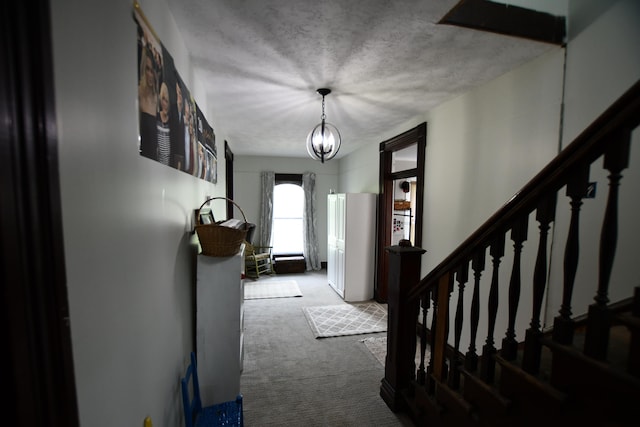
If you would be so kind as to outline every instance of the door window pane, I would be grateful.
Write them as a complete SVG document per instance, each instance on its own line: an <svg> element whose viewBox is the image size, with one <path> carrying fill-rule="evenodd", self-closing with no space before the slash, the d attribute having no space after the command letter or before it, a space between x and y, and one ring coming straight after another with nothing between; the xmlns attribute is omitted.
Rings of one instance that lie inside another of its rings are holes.
<svg viewBox="0 0 640 427"><path fill-rule="evenodd" d="M392 162L391 171L392 173L397 172L413 169L417 167L417 144L415 143L407 147L393 152L392 153Z"/></svg>
<svg viewBox="0 0 640 427"><path fill-rule="evenodd" d="M415 211L416 189L416 177L410 177L397 180L394 180L393 192L394 198L394 202L392 220L392 228L391 245L397 245L401 239L405 239L409 240L415 245Z"/></svg>

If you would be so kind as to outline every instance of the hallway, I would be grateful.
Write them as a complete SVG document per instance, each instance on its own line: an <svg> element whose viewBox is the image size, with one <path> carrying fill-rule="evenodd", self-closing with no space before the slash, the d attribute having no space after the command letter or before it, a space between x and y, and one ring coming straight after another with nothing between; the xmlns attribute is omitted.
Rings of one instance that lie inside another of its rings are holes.
<svg viewBox="0 0 640 427"><path fill-rule="evenodd" d="M302 307L340 304L345 302L327 285L326 270L295 275L284 275L260 278L259 282L296 279L304 297L246 300L244 304L244 370L241 377L241 391L244 396L244 413L246 426L412 426L410 419L392 413L379 395L380 382L384 375L384 368L367 349L361 340L368 337L386 335L382 333L315 339L303 313Z"/></svg>

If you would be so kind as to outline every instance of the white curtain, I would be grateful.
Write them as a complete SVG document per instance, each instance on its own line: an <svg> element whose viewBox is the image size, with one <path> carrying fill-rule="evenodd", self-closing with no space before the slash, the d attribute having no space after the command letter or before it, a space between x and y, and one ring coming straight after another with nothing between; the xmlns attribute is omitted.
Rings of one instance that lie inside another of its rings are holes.
<svg viewBox="0 0 640 427"><path fill-rule="evenodd" d="M320 270L319 251L318 247L317 230L316 199L315 173L305 172L302 177L304 194L303 229L303 249L306 262L306 270Z"/></svg>
<svg viewBox="0 0 640 427"><path fill-rule="evenodd" d="M271 240L273 220L273 196L275 184L275 172L261 172L261 192L262 196L261 205L261 210L259 222L259 236L258 245L263 246L271 246Z"/></svg>

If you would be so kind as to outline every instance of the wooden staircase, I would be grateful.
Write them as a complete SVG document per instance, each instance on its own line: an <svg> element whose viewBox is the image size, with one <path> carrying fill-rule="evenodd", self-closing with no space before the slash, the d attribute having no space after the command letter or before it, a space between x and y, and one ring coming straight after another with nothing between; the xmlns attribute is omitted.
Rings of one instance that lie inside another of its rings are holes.
<svg viewBox="0 0 640 427"><path fill-rule="evenodd" d="M632 132L640 123L640 85L639 81L606 111L517 194L429 274L420 280L420 258L424 250L412 247L407 241L389 249L389 317L387 358L380 393L391 410L408 412L418 426L558 426L579 425L598 426L640 426L640 287L625 285L630 298L610 304L609 298L610 278L617 248L619 196L623 170L628 167ZM601 164L608 171L609 186L599 244L598 274L590 288L595 291L594 303L587 307L571 307L580 250L579 238L581 206L587 193L590 167ZM570 206L568 233L564 248L563 283L547 283L549 275L548 235L555 218L559 190L566 191ZM522 248L528 236L530 216L538 222L537 248L533 276L522 282ZM541 312L545 294L552 286L561 288L562 301L552 327L542 331ZM517 331L516 319L521 299L521 290L529 294L531 320L527 331ZM506 259L512 260L509 282L500 284L502 263ZM502 343L495 343L496 327L505 328ZM512 240L513 253L505 257L506 237ZM497 322L499 312L507 314L504 325ZM508 303L500 305L499 294L508 295ZM471 297L464 297L467 285L472 293ZM572 316L573 310L586 314L580 317ZM489 269L486 281L481 277ZM523 289L522 283L534 285ZM416 352L421 362L416 366ZM480 339L485 341L478 350ZM486 301L481 304L481 293Z"/></svg>

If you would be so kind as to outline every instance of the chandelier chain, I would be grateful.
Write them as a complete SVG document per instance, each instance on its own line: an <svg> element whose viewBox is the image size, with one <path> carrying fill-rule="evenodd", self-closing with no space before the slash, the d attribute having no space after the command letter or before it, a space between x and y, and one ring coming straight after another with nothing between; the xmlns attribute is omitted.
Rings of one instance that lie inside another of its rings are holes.
<svg viewBox="0 0 640 427"><path fill-rule="evenodd" d="M322 111L321 120L323 120L323 122L326 118L325 111L325 97L323 94L322 99Z"/></svg>

